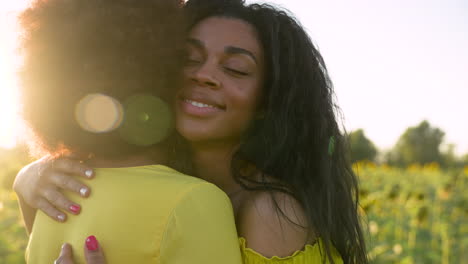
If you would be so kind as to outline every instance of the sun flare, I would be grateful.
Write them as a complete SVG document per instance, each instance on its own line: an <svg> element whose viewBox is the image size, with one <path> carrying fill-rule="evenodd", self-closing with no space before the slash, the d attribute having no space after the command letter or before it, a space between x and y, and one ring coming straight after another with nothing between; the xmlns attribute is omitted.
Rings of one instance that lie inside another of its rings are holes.
<svg viewBox="0 0 468 264"><path fill-rule="evenodd" d="M13 148L22 135L22 123L18 113L20 100L19 99L18 82L16 73L21 62L21 59L17 52L18 34L19 31L16 19L16 15L27 6L28 1L24 0L17 0L13 1L2 1L0 4L0 148Z"/></svg>
<svg viewBox="0 0 468 264"><path fill-rule="evenodd" d="M19 136L21 123L18 114L19 99L16 78L15 80L14 73L8 67L14 62L3 59L4 55L2 57L0 68L0 85L1 89L0 92L0 147L6 148L10 148L15 146Z"/></svg>

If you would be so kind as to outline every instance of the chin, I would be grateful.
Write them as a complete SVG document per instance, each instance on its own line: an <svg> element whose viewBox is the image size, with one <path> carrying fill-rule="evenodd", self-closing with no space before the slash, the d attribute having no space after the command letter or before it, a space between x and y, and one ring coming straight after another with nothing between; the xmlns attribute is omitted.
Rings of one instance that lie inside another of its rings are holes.
<svg viewBox="0 0 468 264"><path fill-rule="evenodd" d="M200 124L194 124L194 122L189 122L178 120L176 123L176 128L179 134L185 139L190 142L194 142L205 141L209 139L210 137L210 133L208 133L207 129L202 127Z"/></svg>
<svg viewBox="0 0 468 264"><path fill-rule="evenodd" d="M179 114L176 119L176 128L178 132L183 138L189 142L195 143L199 143L203 142L208 143L219 143L223 142L225 143L232 144L240 140L240 129L236 129L237 127L231 124L236 123L231 120L223 122L216 122L220 120L200 120Z"/></svg>

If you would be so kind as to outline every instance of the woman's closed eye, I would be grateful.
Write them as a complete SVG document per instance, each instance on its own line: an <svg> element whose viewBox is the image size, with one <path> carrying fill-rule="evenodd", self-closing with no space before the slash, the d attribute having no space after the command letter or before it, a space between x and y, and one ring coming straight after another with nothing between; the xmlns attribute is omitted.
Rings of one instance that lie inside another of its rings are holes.
<svg viewBox="0 0 468 264"><path fill-rule="evenodd" d="M197 51L192 49L188 49L185 54L185 64L188 65L197 65L203 62L203 56Z"/></svg>
<svg viewBox="0 0 468 264"><path fill-rule="evenodd" d="M225 70L231 73L242 76L246 76L250 74L249 73L245 71L240 70L230 67L224 67Z"/></svg>
<svg viewBox="0 0 468 264"><path fill-rule="evenodd" d="M198 58L199 57L187 56L185 60L186 65L194 65L198 64L202 62L202 59Z"/></svg>
<svg viewBox="0 0 468 264"><path fill-rule="evenodd" d="M222 68L227 72L236 76L242 77L245 76L251 75L251 74L253 70L253 65L252 65L247 61L243 58L239 58L238 56L232 56L222 62L221 63Z"/></svg>

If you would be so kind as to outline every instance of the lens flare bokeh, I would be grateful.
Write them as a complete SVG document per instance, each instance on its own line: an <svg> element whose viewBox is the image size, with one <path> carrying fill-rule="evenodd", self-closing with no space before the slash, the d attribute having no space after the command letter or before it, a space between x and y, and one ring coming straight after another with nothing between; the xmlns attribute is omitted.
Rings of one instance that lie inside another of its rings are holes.
<svg viewBox="0 0 468 264"><path fill-rule="evenodd" d="M128 98L124 104L124 110L125 116L121 126L119 132L123 139L132 144L140 146L146 146L158 143L165 139L169 134L173 127L173 118L170 108L166 102L154 96L141 94Z"/></svg>
<svg viewBox="0 0 468 264"><path fill-rule="evenodd" d="M75 112L75 117L77 122L84 130L95 133L104 133L112 131L119 127L123 119L123 107L115 98L101 94L90 94L85 97L76 105Z"/></svg>

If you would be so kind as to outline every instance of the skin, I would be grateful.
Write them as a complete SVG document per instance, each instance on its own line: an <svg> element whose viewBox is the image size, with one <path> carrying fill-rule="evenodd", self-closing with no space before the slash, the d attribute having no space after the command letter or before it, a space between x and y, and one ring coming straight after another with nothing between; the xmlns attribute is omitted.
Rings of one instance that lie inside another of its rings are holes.
<svg viewBox="0 0 468 264"><path fill-rule="evenodd" d="M220 18L215 17L206 19L194 27L187 40L188 57L184 71L186 78L186 85L179 93L176 108L177 119L176 123L178 131L189 141L194 149L219 147L217 145L237 145L241 136L252 121L257 110L257 102L261 95L264 66L263 52L257 39L254 29L249 25L239 20ZM192 106L187 100L196 101L214 106L215 107L200 107Z"/></svg>
<svg viewBox="0 0 468 264"><path fill-rule="evenodd" d="M202 21L192 29L188 39L188 61L185 68L186 84L179 94L176 110L176 126L179 133L190 142L196 172L200 177L217 185L229 195L234 209L239 236L246 238L248 246L265 256L287 256L302 248L308 239L303 229L293 225L284 218L278 216L270 195L263 192L247 192L233 178L230 170L232 155L239 143L241 136L260 113L259 102L262 97L262 88L264 80L264 54L255 29L249 24L241 20L229 18L211 17ZM295 222L307 226L301 207L295 201L286 195L278 193L274 195L280 203L281 208ZM207 107L194 110L187 100L198 101L205 104L219 106L215 108Z"/></svg>
<svg viewBox="0 0 468 264"><path fill-rule="evenodd" d="M107 263L103 252L100 246L96 248L88 248L86 241L85 242L83 248L84 253L86 261L87 264L105 264ZM75 263L73 259L73 250L70 244L66 243L62 245L61 249L60 254L56 260L55 259L54 264L73 264Z"/></svg>
<svg viewBox="0 0 468 264"><path fill-rule="evenodd" d="M229 170L232 154L239 143L240 138L255 117L259 98L261 97L264 66L263 52L254 30L250 25L240 20L213 17L204 20L194 27L188 38L188 59L184 70L186 81L185 87L179 92L176 107L176 126L179 133L190 143L197 175L206 180L214 183L229 194L239 191L240 187L232 178ZM195 107L189 101L196 101L216 107Z"/></svg>
<svg viewBox="0 0 468 264"><path fill-rule="evenodd" d="M246 239L248 247L267 257L276 256L285 257L303 248L306 243L314 243L315 237L306 236L306 229L293 224L284 217L279 215L269 194L264 192L248 192L233 180L230 169L232 154L238 146L241 137L248 127L258 116L265 68L263 51L255 30L250 24L238 19L218 17L211 17L200 22L193 28L188 38L188 58L184 70L186 83L183 89L178 93L177 102L175 106L177 131L190 143L197 176L215 184L229 195L233 206L239 236ZM61 160L64 169L60 171L54 166L53 173L42 173L41 175L55 174L49 180L43 179L34 186L27 182L28 175L36 176L41 165L43 170L51 169L47 162L35 162L20 172L14 186L18 194L27 194L19 200L24 202L23 215L32 214L36 210L24 204L29 204L33 207L39 208L57 220L57 215L62 213L58 209L68 210L73 203L63 198L55 186L73 190L78 193L86 186L67 174L76 174L86 177L86 172L91 169L82 164L68 160ZM297 201L285 194L273 193L280 208L290 220L303 226L307 226L304 213ZM26 195L32 193L41 198L47 192L52 193L46 199L53 203L47 206L34 204L35 199Z"/></svg>

